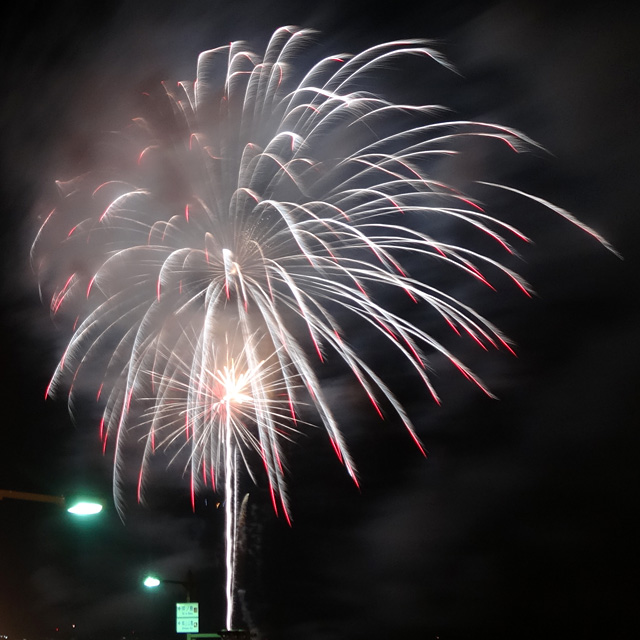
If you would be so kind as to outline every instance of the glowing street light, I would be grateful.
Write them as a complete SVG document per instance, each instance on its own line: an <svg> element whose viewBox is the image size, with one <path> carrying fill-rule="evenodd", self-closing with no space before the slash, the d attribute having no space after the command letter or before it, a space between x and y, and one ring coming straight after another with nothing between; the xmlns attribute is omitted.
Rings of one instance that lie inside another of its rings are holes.
<svg viewBox="0 0 640 640"><path fill-rule="evenodd" d="M56 504L65 508L70 513L77 516L85 516L94 515L102 511L103 507L101 503L85 499L77 499L69 502L64 496L58 496L9 490L0 490L0 500L7 499L22 500L49 503Z"/></svg>
<svg viewBox="0 0 640 640"><path fill-rule="evenodd" d="M185 581L161 579L154 575L147 575L143 581L143 585L148 588L155 588L163 584L176 584L180 585L185 589L187 597L187 602L191 602L191 599L194 585L192 573L189 571L187 576L187 580Z"/></svg>
<svg viewBox="0 0 640 640"><path fill-rule="evenodd" d="M79 500L71 506L67 508L67 511L72 514L78 516L87 516L94 515L102 511L103 507L100 503L89 501Z"/></svg>

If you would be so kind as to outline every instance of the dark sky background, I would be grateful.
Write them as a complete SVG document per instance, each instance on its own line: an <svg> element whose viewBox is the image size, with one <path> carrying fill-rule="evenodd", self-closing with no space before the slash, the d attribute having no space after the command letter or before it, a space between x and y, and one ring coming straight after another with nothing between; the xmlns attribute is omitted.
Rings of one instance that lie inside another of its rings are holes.
<svg viewBox="0 0 640 640"><path fill-rule="evenodd" d="M622 261L547 212L521 221L535 241L518 266L539 294L531 300L508 290L473 302L517 342L518 359L501 353L460 353L481 374L499 399L488 399L444 366L436 384L445 401L439 409L407 387L404 399L429 453L426 461L398 425L381 423L350 399L340 380L327 380L333 393L345 396L344 430L361 473L361 491L354 488L319 429L305 437L291 452L289 473L294 526L275 517L262 490L250 490L244 572L246 624L269 640L545 638L638 638L638 453L640 442L638 255L638 152L640 140L640 34L633 10L585 8L575 13L542 2L395 2L383 8L361 1L298 5L260 1L124 1L100 4L70 0L56 3L19 2L5 9L0 34L2 93L0 100L1 242L0 268L0 488L62 495L86 485L111 499L111 462L101 455L95 416L86 414L73 425L62 402L44 401L44 391L67 337L57 331L39 297L27 262L36 208L58 177L82 170L103 131L119 127L134 115L139 90L167 78L193 79L198 52L241 38L260 48L274 29L286 23L317 27L326 52L352 51L394 37L434 37L461 76L436 68L413 81L426 102L444 102L462 117L499 122L524 131L551 151L498 167L506 180L558 203L601 232L625 256ZM224 627L222 515L213 495L199 495L195 515L191 511L187 484L176 471L159 470L147 509L131 505L123 524L111 504L93 523L74 521L54 505L0 501L0 632L16 638L174 638L173 603L184 595L176 584L150 593L139 585L147 570L177 581L193 571L202 608L201 632Z"/></svg>

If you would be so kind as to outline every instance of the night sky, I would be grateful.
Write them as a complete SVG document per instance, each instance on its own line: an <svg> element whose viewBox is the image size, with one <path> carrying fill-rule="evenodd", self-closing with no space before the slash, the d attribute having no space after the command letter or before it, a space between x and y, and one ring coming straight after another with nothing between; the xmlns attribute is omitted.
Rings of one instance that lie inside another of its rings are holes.
<svg viewBox="0 0 640 640"><path fill-rule="evenodd" d="M435 373L443 404L438 407L398 371L397 388L429 453L425 460L400 425L379 421L371 408L353 398L342 378L325 373L325 385L345 403L339 416L360 472L360 490L349 480L320 429L308 432L289 452L289 474L293 527L273 514L265 487L246 486L250 495L241 576L243 618L259 638L279 640L618 638L638 638L638 524L640 417L638 254L638 151L640 143L640 32L632 10L564 10L549 2L395 2L384 8L355 0L298 7L293 2L186 0L179 2L122 0L96 10L92 3L69 0L56 3L20 1L4 12L0 43L3 92L0 101L0 204L2 211L0 270L0 488L68 496L81 486L105 497L106 511L93 521L78 522L54 505L0 500L0 633L15 638L174 638L174 603L185 595L178 584L147 592L140 584L147 571L178 582L193 572L203 633L224 628L223 512L214 493L199 495L192 513L187 479L158 459L146 508L130 503L123 523L113 507L110 458L101 456L96 417L90 409L71 422L64 401L44 400L44 391L66 342L41 301L27 258L38 212L59 177L81 172L94 158L101 133L122 127L136 112L139 93L167 78L193 79L198 52L242 38L260 50L274 29L285 24L316 27L322 53L353 51L392 38L432 38L461 74L434 67L405 92L451 107L458 117L502 123L523 131L549 150L495 165L504 181L528 189L568 210L606 237L623 256L623 261L552 214L528 211L516 221L535 241L516 266L537 291L532 300L508 287L488 296L470 292L468 299L514 340L518 357L466 347L460 354L498 396L491 400L444 364Z"/></svg>

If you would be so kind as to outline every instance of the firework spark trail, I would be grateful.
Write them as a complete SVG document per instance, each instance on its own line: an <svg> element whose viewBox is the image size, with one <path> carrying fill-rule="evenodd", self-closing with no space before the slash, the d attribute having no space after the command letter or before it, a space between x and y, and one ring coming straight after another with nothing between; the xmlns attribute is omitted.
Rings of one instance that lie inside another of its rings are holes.
<svg viewBox="0 0 640 640"><path fill-rule="evenodd" d="M73 335L47 392L68 387L70 408L88 371L100 370L99 401L103 407L102 444L114 443L114 491L119 505L125 450L143 441L138 492L141 496L150 455L160 446L175 457L187 450L192 491L209 480L226 494L228 628L232 628L238 465L257 479L247 454L253 449L262 459L275 508L289 518L283 443L300 425L301 404L310 404L349 474L357 482L356 469L317 373L318 364L335 355L346 365L379 414L394 412L420 446L412 421L380 373L350 344L346 321L371 328L385 345L409 364L437 403L438 395L429 375L429 354L442 354L466 377L490 394L475 374L431 334L384 303L388 292L400 293L479 345L512 350L506 337L477 311L427 279L432 269L410 274L406 258L422 260L494 289L504 278L528 293L528 283L485 249L487 238L508 257L526 237L518 229L487 212L482 204L433 177L433 162L459 152L458 143L465 140L494 141L517 153L536 144L515 129L484 122L435 120L441 107L397 104L366 90L377 70L416 55L449 68L449 64L425 42L410 40L381 44L354 55L323 58L302 75L297 68L298 53L313 39L310 31L284 27L275 33L261 58L238 42L200 54L196 82L167 87L156 112L161 118L136 118L124 135L123 148L138 160L120 175L86 176L60 185L61 203L43 223L32 248L32 259L55 315L72 317ZM516 189L487 182L483 185L535 202L606 242L560 208ZM452 228L467 239L459 245L450 241Z"/></svg>

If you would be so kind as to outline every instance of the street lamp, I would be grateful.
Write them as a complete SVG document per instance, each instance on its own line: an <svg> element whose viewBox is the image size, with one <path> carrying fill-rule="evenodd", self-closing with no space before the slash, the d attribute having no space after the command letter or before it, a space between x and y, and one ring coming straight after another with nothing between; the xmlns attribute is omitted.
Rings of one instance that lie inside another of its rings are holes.
<svg viewBox="0 0 640 640"><path fill-rule="evenodd" d="M103 507L100 503L85 501L79 501L67 508L67 511L73 515L82 516L94 515L101 512Z"/></svg>
<svg viewBox="0 0 640 640"><path fill-rule="evenodd" d="M182 581L165 579L161 579L153 575L147 575L143 581L143 585L148 588L156 588L162 584L179 584L185 588L187 595L187 602L191 602L191 598L193 589L193 579L191 571L189 570L186 581Z"/></svg>
<svg viewBox="0 0 640 640"><path fill-rule="evenodd" d="M187 640L191 640L191 633L199 634L199 603L192 601L193 579L192 572L189 570L187 574L187 580L185 581L162 579L154 575L147 575L143 581L144 586L151 589L156 588L162 584L178 584L185 588L187 597L187 602L176 602L176 633L187 633Z"/></svg>
<svg viewBox="0 0 640 640"><path fill-rule="evenodd" d="M65 505L67 508L67 512L80 517L95 515L101 512L103 508L102 504L86 497L78 497L71 500L65 499Z"/></svg>
<svg viewBox="0 0 640 640"><path fill-rule="evenodd" d="M7 499L22 500L49 503L56 504L66 508L69 513L78 516L83 516L94 515L102 511L103 506L99 503L95 501L84 499L67 500L64 496L57 496L51 495L0 489L0 500Z"/></svg>

